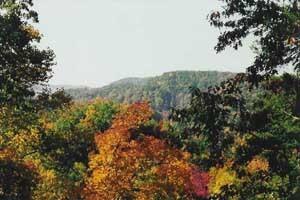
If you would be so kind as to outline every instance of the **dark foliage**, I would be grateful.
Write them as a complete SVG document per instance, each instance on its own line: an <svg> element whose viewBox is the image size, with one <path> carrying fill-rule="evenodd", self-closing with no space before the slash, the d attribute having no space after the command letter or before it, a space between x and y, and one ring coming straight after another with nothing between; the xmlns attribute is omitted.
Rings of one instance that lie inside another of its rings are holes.
<svg viewBox="0 0 300 200"><path fill-rule="evenodd" d="M34 97L35 93L34 94L33 86L43 83L51 77L51 67L53 64L54 54L50 49L40 50L36 44L40 41L41 37L40 33L31 24L38 22L38 17L36 12L31 9L32 4L32 0L23 0L19 1L15 0L6 0L0 2L0 48L0 106L10 105L9 106L15 105L19 107L23 107L26 106L26 99Z"/></svg>

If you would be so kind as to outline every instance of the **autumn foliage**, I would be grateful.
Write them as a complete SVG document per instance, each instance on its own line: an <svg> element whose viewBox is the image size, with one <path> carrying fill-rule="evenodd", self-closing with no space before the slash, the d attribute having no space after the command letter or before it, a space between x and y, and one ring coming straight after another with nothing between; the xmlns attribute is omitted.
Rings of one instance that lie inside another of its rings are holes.
<svg viewBox="0 0 300 200"><path fill-rule="evenodd" d="M38 180L38 174L36 170L35 165L30 161L25 161L17 158L13 150L9 149L0 150L0 199L12 199L10 200L19 199L31 199L32 188L35 187Z"/></svg>
<svg viewBox="0 0 300 200"><path fill-rule="evenodd" d="M187 199L192 199L195 197L205 197L208 195L207 186L209 179L208 175L202 172L194 165L189 162L189 154L171 147L163 140L141 133L139 129L142 125L149 121L153 113L147 103L135 103L124 107L114 120L110 129L102 133L97 134L95 139L98 152L92 155L89 163L90 175L87 179L84 194L85 198L91 200L132 199L149 200L147 199L166 198L177 199L181 197Z"/></svg>
<svg viewBox="0 0 300 200"><path fill-rule="evenodd" d="M0 200L201 200L205 199L220 200L300 200L300 11L299 0L276 1L232 0L218 0L224 4L219 11L213 11L209 18L210 24L218 28L225 28L218 39L218 43L215 49L219 52L228 47L239 48L247 36L255 36L255 42L252 47L255 53L254 62L247 70L245 74L238 74L214 87L213 83L232 75L228 73L206 72L179 72L171 72L157 78L138 81L127 89L117 84L113 92L108 86L103 92L110 95L102 95L100 90L94 90L98 96L108 96L117 100L131 102L142 99L150 99L156 113L152 111L148 103L143 102L126 105L120 105L108 100L97 99L86 102L74 102L62 89L52 93L46 82L52 77L52 67L55 63L53 50L42 49L39 43L43 35L34 26L38 21L38 13L33 10L33 0L2 0L0 4L0 185ZM294 73L275 76L283 66L294 67ZM191 93L186 95L187 87L196 86L200 88L191 88ZM169 120L157 121L168 115ZM171 105L180 106L169 111Z"/></svg>
<svg viewBox="0 0 300 200"><path fill-rule="evenodd" d="M263 172L268 172L269 170L269 163L267 159L259 157L260 156L257 156L251 160L247 166L247 168L248 172L252 174L260 171Z"/></svg>

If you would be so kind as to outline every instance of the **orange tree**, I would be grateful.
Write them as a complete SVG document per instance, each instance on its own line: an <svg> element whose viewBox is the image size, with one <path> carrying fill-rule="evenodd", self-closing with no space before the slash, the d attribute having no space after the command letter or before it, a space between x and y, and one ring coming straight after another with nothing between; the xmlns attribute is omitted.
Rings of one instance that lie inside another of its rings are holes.
<svg viewBox="0 0 300 200"><path fill-rule="evenodd" d="M89 164L90 174L86 181L86 186L83 194L86 199L99 199L103 200L120 199L178 199L182 198L189 199L199 198L208 196L207 187L209 178L207 174L202 172L195 166L189 163L189 154L171 147L163 140L158 139L150 135L146 135L140 132L141 126L149 121L153 113L147 103L135 103L124 107L114 120L111 128L104 132L96 135L96 142L98 153L91 155Z"/></svg>

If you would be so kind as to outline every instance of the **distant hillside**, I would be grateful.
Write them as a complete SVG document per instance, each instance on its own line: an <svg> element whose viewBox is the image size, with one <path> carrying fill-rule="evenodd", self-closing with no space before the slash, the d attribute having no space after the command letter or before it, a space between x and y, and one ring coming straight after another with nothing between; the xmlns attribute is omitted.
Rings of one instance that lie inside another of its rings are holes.
<svg viewBox="0 0 300 200"><path fill-rule="evenodd" d="M60 89L68 90L73 89L79 90L87 87L83 86L79 86L71 85L57 85L51 84L49 85L44 86L38 85L37 85L33 87L34 91L38 93L43 91L43 89L49 89L53 92L54 91L56 91Z"/></svg>
<svg viewBox="0 0 300 200"><path fill-rule="evenodd" d="M117 81L101 88L86 88L68 89L65 91L77 100L87 100L99 97L110 99L118 102L127 103L143 100L149 100L155 110L162 112L167 111L172 107L180 107L188 102L189 102L189 88L192 86L204 89L210 86L213 86L234 75L233 73L212 71L176 71L174 72L167 72L160 76L145 78L128 78Z"/></svg>

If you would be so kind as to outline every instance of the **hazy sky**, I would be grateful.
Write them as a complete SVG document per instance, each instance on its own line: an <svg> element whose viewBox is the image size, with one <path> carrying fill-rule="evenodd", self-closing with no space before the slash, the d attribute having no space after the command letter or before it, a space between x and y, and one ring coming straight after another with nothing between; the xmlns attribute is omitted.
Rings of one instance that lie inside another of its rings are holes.
<svg viewBox="0 0 300 200"><path fill-rule="evenodd" d="M245 66L250 64L252 55L248 46L237 52L229 50L217 56L213 49L217 39L218 30L210 26L206 19L208 13L219 5L217 0L37 0L34 4L40 16L40 22L38 26L44 36L43 45L51 47L56 52L58 65L54 69L55 73L51 84L64 84L98 86L102 86L116 80L127 77L134 77L155 76L167 71L182 70L201 70L244 71Z"/></svg>

